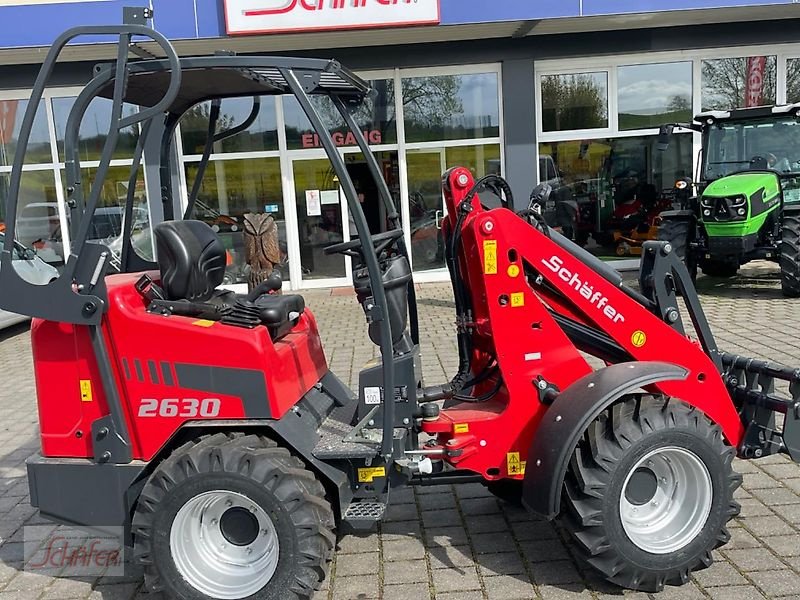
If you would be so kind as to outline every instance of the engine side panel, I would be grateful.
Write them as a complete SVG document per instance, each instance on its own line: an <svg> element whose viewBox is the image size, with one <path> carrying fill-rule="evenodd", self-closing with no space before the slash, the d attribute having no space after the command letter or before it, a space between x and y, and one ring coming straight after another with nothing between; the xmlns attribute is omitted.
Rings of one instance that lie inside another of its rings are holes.
<svg viewBox="0 0 800 600"><path fill-rule="evenodd" d="M103 326L131 438L134 459L150 460L180 427L192 421L235 419L279 419L328 371L314 318L309 310L304 313L290 334L273 343L266 328L245 329L189 317L173 316L168 317L147 313L145 303L133 286L140 274L108 276L109 307ZM86 328L42 322L37 324L33 339L44 457L92 457L91 422L108 413ZM92 391L90 399L81 395L81 381L88 381Z"/></svg>

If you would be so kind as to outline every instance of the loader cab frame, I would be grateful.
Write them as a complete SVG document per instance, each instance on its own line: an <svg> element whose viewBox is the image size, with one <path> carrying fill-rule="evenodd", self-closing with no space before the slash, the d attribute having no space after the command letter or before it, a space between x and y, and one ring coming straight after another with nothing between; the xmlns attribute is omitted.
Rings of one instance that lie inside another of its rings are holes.
<svg viewBox="0 0 800 600"><path fill-rule="evenodd" d="M108 302L104 276L111 271L136 272L158 269L156 263L145 260L132 251L131 242L135 186L147 142L160 136L160 190L164 221L191 218L213 142L243 131L258 115L260 95L294 95L308 118L339 180L359 238L332 250L353 256L365 277L363 305L382 354L382 389L395 389L394 341L405 332L392 331L410 320L410 335L405 334L411 346L418 344L418 328L413 280L409 277L401 302L388 302L380 253L390 248L394 254L408 258L398 212L376 160L352 114L373 92L369 85L336 61L263 56L239 56L228 54L180 59L168 39L148 26L149 10L126 9L126 23L120 26L84 26L68 30L53 43L33 87L19 135L6 208L7 232L0 260L0 286L4 291L1 302L3 308L45 320L89 326L95 356L103 376L103 390L110 403L110 433L122 450L130 444L104 338L100 328ZM104 38L118 43L117 61L95 66L93 77L78 96L68 117L65 140L66 185L71 237L62 276L46 286L38 286L21 278L11 266L14 233L24 160L38 106L62 50L72 41L87 36ZM130 182L124 208L121 252L116 255L103 245L86 242L121 130L138 125L141 130L130 171ZM344 161L310 97L327 96L360 147L383 203L391 230L373 237ZM193 106L210 100L212 105L206 146L184 215L174 215L175 180L170 159L180 118ZM91 102L97 97L112 100L111 120L94 181L88 182L82 179L78 140L81 123ZM220 101L235 97L253 97L253 110L244 122L223 132L216 132ZM392 455L394 405L388 402L383 413L383 456ZM133 60L130 54L141 54L140 42L153 42L163 58ZM136 105L138 112L124 116L123 105ZM124 463L124 450L117 455Z"/></svg>

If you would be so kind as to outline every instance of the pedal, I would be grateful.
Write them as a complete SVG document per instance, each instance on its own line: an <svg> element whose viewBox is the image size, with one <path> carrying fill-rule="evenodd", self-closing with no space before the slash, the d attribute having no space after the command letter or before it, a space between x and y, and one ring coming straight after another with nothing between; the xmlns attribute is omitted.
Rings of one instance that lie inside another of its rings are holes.
<svg viewBox="0 0 800 600"><path fill-rule="evenodd" d="M369 530L377 523L381 521L386 511L386 503L375 500L362 500L354 500L348 507L343 517L343 521L355 530Z"/></svg>

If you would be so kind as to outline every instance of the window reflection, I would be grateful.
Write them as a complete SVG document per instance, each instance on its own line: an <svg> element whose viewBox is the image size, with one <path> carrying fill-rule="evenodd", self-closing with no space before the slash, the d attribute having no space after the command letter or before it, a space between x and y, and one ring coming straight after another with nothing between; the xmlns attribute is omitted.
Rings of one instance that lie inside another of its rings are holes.
<svg viewBox="0 0 800 600"><path fill-rule="evenodd" d="M104 98L95 98L89 105L80 126L79 135L79 160L84 161L100 161L103 147L108 133L111 120L112 101ZM68 117L76 99L72 96L52 99L57 141L60 160L65 160L64 151L64 142ZM112 156L115 159L129 159L133 157L139 134L138 123L120 131L118 142ZM133 105L124 104L122 113L122 117L134 114L137 110Z"/></svg>
<svg viewBox="0 0 800 600"><path fill-rule="evenodd" d="M775 104L776 92L777 60L775 56L755 56L706 60L702 61L702 110L726 110Z"/></svg>
<svg viewBox="0 0 800 600"><path fill-rule="evenodd" d="M14 99L10 100L0 100L0 166L8 166L12 165L16 152L18 138L25 112L29 103L28 100ZM29 164L48 162L52 160L49 135L45 112L44 103L40 102L35 118L26 153L25 162Z"/></svg>
<svg viewBox="0 0 800 600"><path fill-rule="evenodd" d="M366 99L355 115L355 119L370 145L391 144L397 142L395 115L394 84L393 80L384 79L369 82L375 91L375 97ZM298 102L293 96L285 96L283 100L284 116L286 126L287 144L289 149L306 149L322 147L318 136ZM334 143L338 146L357 146L356 139L348 131L340 114L329 98L319 95L310 97L312 103L318 111L323 121L332 135Z"/></svg>
<svg viewBox="0 0 800 600"><path fill-rule="evenodd" d="M620 130L641 129L658 127L664 123L685 122L692 120L692 63L688 62L621 66L617 70L618 84L618 113Z"/></svg>
<svg viewBox="0 0 800 600"><path fill-rule="evenodd" d="M635 230L635 237L652 239L657 231L653 228L661 211L671 208L675 180L692 175L692 136L688 134L676 135L666 152L655 149L657 136L643 136L587 140L582 139L540 144L539 181L545 181L553 187L553 194L544 209L545 217L551 226L560 228L564 234L598 255L624 255L636 253L636 246L627 240Z"/></svg>
<svg viewBox="0 0 800 600"><path fill-rule="evenodd" d="M498 78L496 73L448 75L414 78L403 78L402 91L406 138L407 142L419 142L464 139L499 136L499 111Z"/></svg>
<svg viewBox="0 0 800 600"><path fill-rule="evenodd" d="M562 75L546 75L541 78L542 125L544 131L559 131L600 128L608 127L608 74L603 72Z"/></svg>
<svg viewBox="0 0 800 600"><path fill-rule="evenodd" d="M212 153L278 150L277 121L275 111L275 97L266 96L260 98L260 107L255 122L245 131L214 144ZM180 122L184 154L189 155L202 154L206 143L209 122L211 103L206 101L191 108L183 117ZM222 101L216 131L221 132L237 126L245 122L253 110L253 98L230 98Z"/></svg>

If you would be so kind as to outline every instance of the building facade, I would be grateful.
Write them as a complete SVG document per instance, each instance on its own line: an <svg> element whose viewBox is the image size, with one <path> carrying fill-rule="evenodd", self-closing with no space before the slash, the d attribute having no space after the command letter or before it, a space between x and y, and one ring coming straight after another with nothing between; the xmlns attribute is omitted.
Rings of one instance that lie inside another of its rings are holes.
<svg viewBox="0 0 800 600"><path fill-rule="evenodd" d="M620 205L665 194L677 178L693 175L701 142L697 134L681 133L664 153L656 150L655 138L660 124L686 121L702 110L800 102L800 8L790 1L682 0L675 2L620 0L569 0L548 5L521 0L397 0L96 0L77 2L0 2L0 15L6 34L0 42L0 196L4 195L26 99L47 45L69 25L120 22L123 5L152 6L155 27L171 39L182 56L223 50L336 58L372 82L377 95L359 111L358 120L378 157L401 213L417 281L446 278L439 226L444 212L440 189L441 173L452 165L465 165L477 175L501 172L514 188L517 207L525 207L531 190L540 180L552 184L556 200L579 207L594 207L584 230L570 232L603 254L603 225ZM229 251L228 284L242 283L244 262L242 216L248 212L272 213L280 231L284 276L292 288L345 285L352 274L349 258L324 256L323 247L349 238L351 227L337 181L306 118L293 98L263 98L255 121L245 132L215 144L208 169L200 182L196 214L217 229ZM95 63L113 56L101 39L90 39L68 47L54 87L42 99L26 161L18 228L22 243L35 244L43 257L57 263L68 241L65 205L63 139L68 110ZM109 240L117 232L138 130L125 131L103 188L103 208L95 219L95 238ZM183 206L193 186L206 137L209 107L200 104L183 117L176 154ZM323 103L321 107L355 181L372 231L381 231L386 221L358 150ZM136 230L142 232L136 251L152 256L149 226L162 216L155 172L144 168L137 184ZM81 156L85 180L91 181L109 122L108 105L96 99L81 129ZM229 100L222 103L219 128L234 127L254 109L250 100Z"/></svg>

